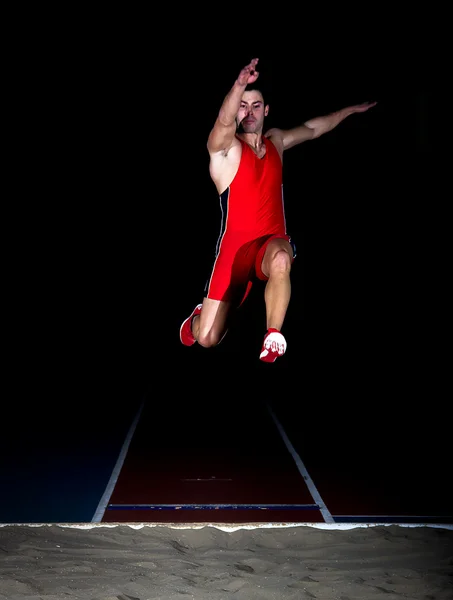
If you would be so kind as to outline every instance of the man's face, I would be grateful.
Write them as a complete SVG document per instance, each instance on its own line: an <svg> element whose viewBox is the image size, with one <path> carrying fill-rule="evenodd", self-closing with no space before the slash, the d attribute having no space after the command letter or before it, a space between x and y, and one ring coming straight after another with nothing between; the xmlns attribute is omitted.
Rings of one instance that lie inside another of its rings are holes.
<svg viewBox="0 0 453 600"><path fill-rule="evenodd" d="M269 107L264 105L263 97L259 91L253 90L244 92L241 102L237 117L237 123L245 133L257 133L261 132L263 128L264 118L268 113Z"/></svg>

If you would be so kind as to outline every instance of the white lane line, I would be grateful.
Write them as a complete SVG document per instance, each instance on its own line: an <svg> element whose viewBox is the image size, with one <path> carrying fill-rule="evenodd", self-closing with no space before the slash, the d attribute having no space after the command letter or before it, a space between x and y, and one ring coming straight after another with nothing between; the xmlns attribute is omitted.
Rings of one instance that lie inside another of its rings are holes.
<svg viewBox="0 0 453 600"><path fill-rule="evenodd" d="M99 503L91 522L101 522L111 496L115 487L131 441L140 418L144 405L144 400L143 400L134 419L124 442L120 453L108 483Z"/></svg>
<svg viewBox="0 0 453 600"><path fill-rule="evenodd" d="M314 500L320 508L320 511L326 523L333 523L335 522L333 518L322 499L316 487L300 457L291 443L285 431L269 404L267 404L267 408L284 442L288 450L292 456L300 473L304 479L307 486Z"/></svg>

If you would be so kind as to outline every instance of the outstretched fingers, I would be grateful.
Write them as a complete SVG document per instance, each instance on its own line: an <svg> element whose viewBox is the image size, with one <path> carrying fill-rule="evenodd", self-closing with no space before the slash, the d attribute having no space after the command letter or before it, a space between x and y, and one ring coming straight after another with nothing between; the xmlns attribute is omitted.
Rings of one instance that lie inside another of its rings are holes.
<svg viewBox="0 0 453 600"><path fill-rule="evenodd" d="M251 74L252 73L256 70L256 66L257 66L259 59L257 58L253 58L255 59L252 59L249 65L250 69Z"/></svg>
<svg viewBox="0 0 453 600"><path fill-rule="evenodd" d="M357 105L356 104L355 111L358 112L363 112L376 105L378 103L375 101L371 102L365 102L361 104Z"/></svg>

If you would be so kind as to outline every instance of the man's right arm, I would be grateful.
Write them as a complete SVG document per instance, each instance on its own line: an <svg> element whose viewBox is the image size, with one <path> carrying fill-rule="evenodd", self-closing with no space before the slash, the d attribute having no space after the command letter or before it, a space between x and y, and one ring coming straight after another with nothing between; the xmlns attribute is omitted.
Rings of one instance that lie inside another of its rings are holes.
<svg viewBox="0 0 453 600"><path fill-rule="evenodd" d="M237 126L236 119L239 110L242 97L247 84L255 81L258 76L256 69L258 59L253 59L250 64L243 68L234 84L222 103L218 116L212 129L208 137L207 147L210 154L215 154L220 153L227 154L234 140Z"/></svg>
<svg viewBox="0 0 453 600"><path fill-rule="evenodd" d="M239 109L242 96L246 86L240 84L237 80L225 98L223 102L214 125L209 135L207 145L209 153L214 153L223 152L226 154L232 143L235 136L236 128L236 117Z"/></svg>

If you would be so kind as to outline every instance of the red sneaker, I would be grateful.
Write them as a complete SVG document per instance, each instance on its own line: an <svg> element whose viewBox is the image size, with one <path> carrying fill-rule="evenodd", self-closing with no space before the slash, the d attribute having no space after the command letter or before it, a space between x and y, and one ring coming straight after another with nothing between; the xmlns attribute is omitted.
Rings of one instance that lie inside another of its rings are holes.
<svg viewBox="0 0 453 600"><path fill-rule="evenodd" d="M265 362L275 362L276 359L284 354L286 350L287 345L286 341L284 337L278 330L270 328L267 332L264 338L262 348L259 359Z"/></svg>
<svg viewBox="0 0 453 600"><path fill-rule="evenodd" d="M200 314L201 310L202 304L198 304L195 308L191 315L183 322L180 328L180 339L182 343L187 346L193 345L196 341L192 333L192 321L195 316Z"/></svg>

